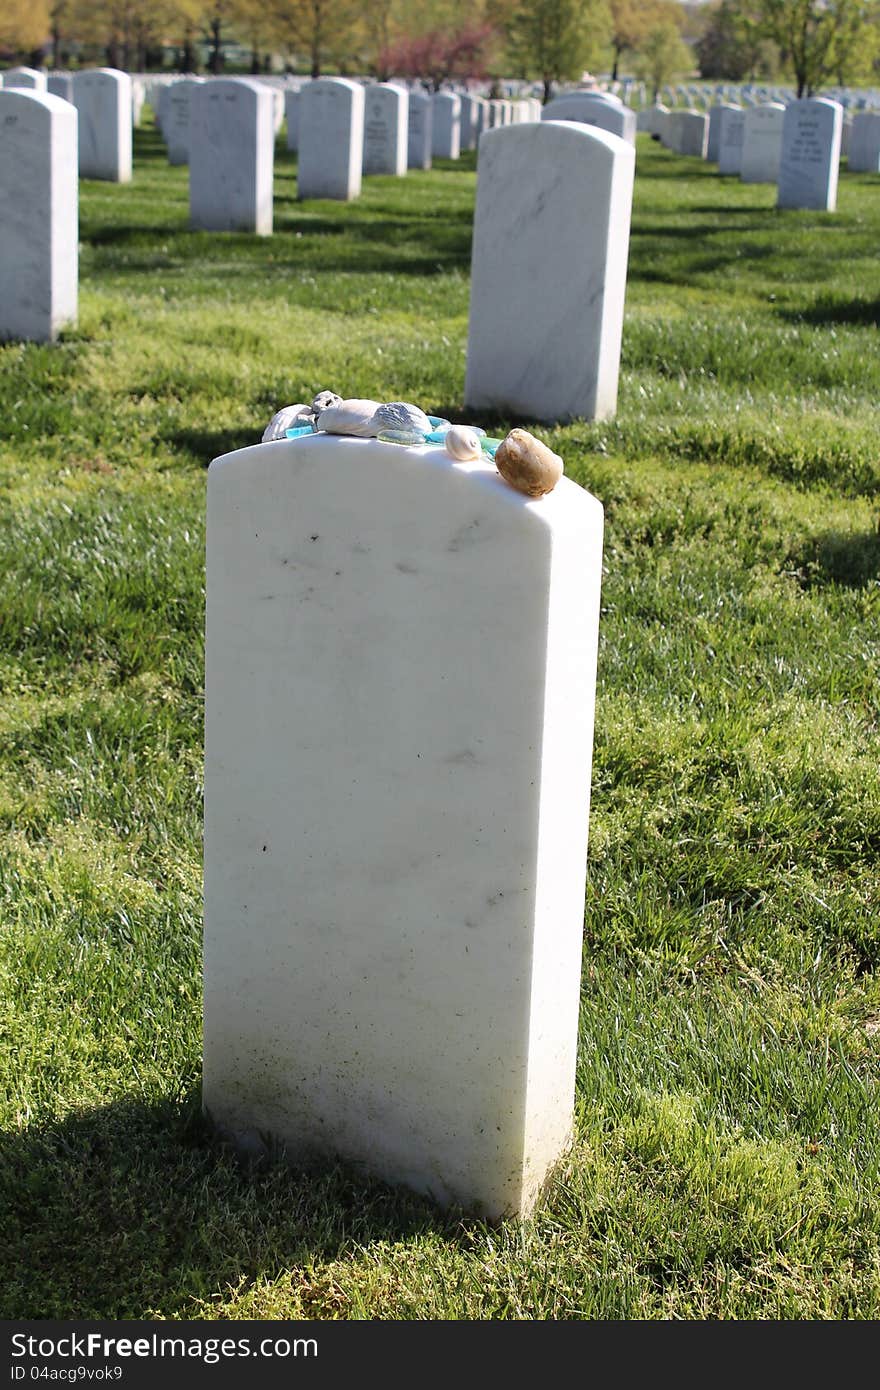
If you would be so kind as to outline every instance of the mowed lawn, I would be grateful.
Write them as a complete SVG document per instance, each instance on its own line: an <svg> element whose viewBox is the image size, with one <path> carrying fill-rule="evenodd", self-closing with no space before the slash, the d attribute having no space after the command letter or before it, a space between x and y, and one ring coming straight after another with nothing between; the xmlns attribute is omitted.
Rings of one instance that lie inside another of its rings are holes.
<svg viewBox="0 0 880 1390"><path fill-rule="evenodd" d="M539 432L606 507L606 540L575 1143L534 1219L492 1229L337 1169L304 1178L276 1161L247 1170L205 1130L199 1114L205 466L218 453L256 441L276 408L330 387L348 396L414 400L433 413L462 415L475 157L401 179L369 178L357 204L296 203L295 160L279 149L273 238L189 232L186 169L169 167L152 124L136 134L135 181L128 187L81 183L81 322L57 347L0 346L0 973L0 1317L416 1319L873 1318L880 1316L880 859L880 743L876 734L880 621L880 178L843 173L837 215L776 211L773 187L743 186L640 136L618 419Z"/></svg>

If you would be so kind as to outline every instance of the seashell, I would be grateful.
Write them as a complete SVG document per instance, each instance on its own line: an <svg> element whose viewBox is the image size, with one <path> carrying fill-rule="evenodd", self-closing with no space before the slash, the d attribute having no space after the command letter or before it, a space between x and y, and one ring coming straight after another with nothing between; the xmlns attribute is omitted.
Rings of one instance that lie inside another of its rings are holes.
<svg viewBox="0 0 880 1390"><path fill-rule="evenodd" d="M325 390L320 392L316 395L311 403L311 410L317 416L323 410L331 406L342 404L342 398L329 390Z"/></svg>
<svg viewBox="0 0 880 1390"><path fill-rule="evenodd" d="M322 431L336 434L363 437L374 437L383 426L374 422L379 408L379 403L368 400L354 398L340 401L321 410L318 419L318 428Z"/></svg>
<svg viewBox="0 0 880 1390"><path fill-rule="evenodd" d="M469 461L478 459L482 457L482 442L480 436L468 426L454 425L444 435L444 445L447 453L454 459L458 461Z"/></svg>
<svg viewBox="0 0 880 1390"><path fill-rule="evenodd" d="M376 437L381 441L410 446L421 444L426 440L422 432L414 429L382 429Z"/></svg>
<svg viewBox="0 0 880 1390"><path fill-rule="evenodd" d="M282 408L272 418L263 433L261 442L269 442L285 438L287 429L313 423L313 415L310 407L301 403Z"/></svg>
<svg viewBox="0 0 880 1390"><path fill-rule="evenodd" d="M510 485L530 497L540 497L551 491L563 475L563 459L524 429L513 429L505 438L495 452L495 463L500 473Z"/></svg>
<svg viewBox="0 0 880 1390"><path fill-rule="evenodd" d="M391 402L379 406L376 412L376 434L385 430L418 430L423 437L431 432L432 426L428 416L417 406L404 402Z"/></svg>

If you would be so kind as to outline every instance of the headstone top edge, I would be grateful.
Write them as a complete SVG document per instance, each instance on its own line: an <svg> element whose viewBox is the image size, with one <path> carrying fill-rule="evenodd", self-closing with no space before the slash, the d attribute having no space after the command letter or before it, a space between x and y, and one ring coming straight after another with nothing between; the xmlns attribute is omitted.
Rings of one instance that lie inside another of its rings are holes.
<svg viewBox="0 0 880 1390"><path fill-rule="evenodd" d="M55 94L30 88L2 87L0 91L0 98L4 101L21 98L54 113L63 115L69 112L76 116L76 108L67 100Z"/></svg>
<svg viewBox="0 0 880 1390"><path fill-rule="evenodd" d="M604 145L610 153L624 156L634 162L635 158L635 148L629 141L602 128L577 121L561 120L537 120L495 127L485 132L481 138L481 145L486 141L496 142L499 137L509 140L513 138L522 138L524 133L536 130L561 129L571 133L572 138L586 139L595 144Z"/></svg>

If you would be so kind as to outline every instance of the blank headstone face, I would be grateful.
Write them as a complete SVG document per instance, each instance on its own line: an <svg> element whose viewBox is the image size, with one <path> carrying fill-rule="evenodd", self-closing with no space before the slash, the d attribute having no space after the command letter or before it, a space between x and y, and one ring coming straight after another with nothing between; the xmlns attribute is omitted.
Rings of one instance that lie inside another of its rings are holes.
<svg viewBox="0 0 880 1390"><path fill-rule="evenodd" d="M730 108L730 103L716 101L709 109L709 120L707 150L706 156L707 160L713 163L718 163L720 146L723 111Z"/></svg>
<svg viewBox="0 0 880 1390"><path fill-rule="evenodd" d="M476 121L479 98L468 94L460 94L461 125L460 130L460 147L461 151L475 149L478 136Z"/></svg>
<svg viewBox="0 0 880 1390"><path fill-rule="evenodd" d="M59 97L27 89L5 88L0 91L0 339L19 339L43 342L54 340L62 327L76 321L78 297L78 230L77 113L73 105Z"/></svg>
<svg viewBox="0 0 880 1390"><path fill-rule="evenodd" d="M189 160L191 101L193 91L203 84L203 79L189 78L174 83L169 89L165 104L163 133L167 147L168 163L175 166L187 164Z"/></svg>
<svg viewBox="0 0 880 1390"><path fill-rule="evenodd" d="M880 169L880 113L868 111L858 111L853 118L849 139L848 158L848 167L851 172L864 172L877 173Z"/></svg>
<svg viewBox="0 0 880 1390"><path fill-rule="evenodd" d="M190 213L192 227L215 231L246 231L269 236L273 228L273 193L274 143L272 94L266 86L249 78L213 79L196 87L190 95L190 154L189 165Z"/></svg>
<svg viewBox="0 0 880 1390"><path fill-rule="evenodd" d="M364 89L364 101L363 174L379 174L404 175L407 167L408 131L408 92L403 87L390 84L371 84Z"/></svg>
<svg viewBox="0 0 880 1390"><path fill-rule="evenodd" d="M328 78L310 82L301 92L299 111L298 197L302 199L323 198L346 201L356 198L361 192L364 128L364 88L359 84L342 78Z"/></svg>
<svg viewBox="0 0 880 1390"><path fill-rule="evenodd" d="M570 1135L573 1108L602 540L602 508L566 477L548 497L533 502L510 488L487 461L455 465L443 451L317 434L309 439L261 444L214 461L208 475L205 818L204 1106L213 1121L241 1143L262 1134L280 1137L293 1161L342 1157L362 1170L489 1216L527 1212Z"/></svg>
<svg viewBox="0 0 880 1390"><path fill-rule="evenodd" d="M718 170L720 175L738 175L741 167L745 119L745 110L738 105L730 104L722 108L719 120L720 124L718 148Z"/></svg>
<svg viewBox="0 0 880 1390"><path fill-rule="evenodd" d="M47 92L73 103L73 79L71 74L54 74L47 75Z"/></svg>
<svg viewBox="0 0 880 1390"><path fill-rule="evenodd" d="M598 128L575 122L542 122L486 133L481 141L472 259L472 280L465 399L471 407L547 422L612 417L616 406L635 157L634 146Z"/></svg>
<svg viewBox="0 0 880 1390"><path fill-rule="evenodd" d="M81 177L120 183L130 182L132 175L132 113L131 79L127 73L108 68L83 70L74 74L73 95L79 118L79 171Z"/></svg>
<svg viewBox="0 0 880 1390"><path fill-rule="evenodd" d="M410 91L408 101L408 167L425 170L431 168L432 160L432 102L429 95L421 91Z"/></svg>
<svg viewBox="0 0 880 1390"><path fill-rule="evenodd" d="M299 134L299 110L300 88L288 88L284 94L287 129L287 149L294 152L298 150Z"/></svg>
<svg viewBox="0 0 880 1390"><path fill-rule="evenodd" d="M781 103L772 103L748 108L745 114L740 177L743 182L750 183L760 182L777 183L782 149L782 132L785 108Z"/></svg>
<svg viewBox="0 0 880 1390"><path fill-rule="evenodd" d="M47 73L28 67L17 67L6 70L3 74L3 87L7 89L16 88L33 90L43 92L47 92Z"/></svg>
<svg viewBox="0 0 880 1390"><path fill-rule="evenodd" d="M134 127L139 127L141 123L143 108L145 101L145 88L143 83L138 80L132 80L132 122Z"/></svg>
<svg viewBox="0 0 880 1390"><path fill-rule="evenodd" d="M674 151L683 156L694 156L705 159L708 135L708 118L705 114L692 110L673 112L670 117L670 137Z"/></svg>
<svg viewBox="0 0 880 1390"><path fill-rule="evenodd" d="M836 204L843 110L839 103L824 99L794 101L785 111L782 150L779 176L777 206L781 208L803 208L834 211Z"/></svg>
<svg viewBox="0 0 880 1390"><path fill-rule="evenodd" d="M587 94L572 93L552 100L542 109L541 120L564 120L581 122L609 132L632 143L635 143L637 116L616 98Z"/></svg>
<svg viewBox="0 0 880 1390"><path fill-rule="evenodd" d="M460 155L460 131L461 113L460 100L457 94L438 92L432 96L432 157L437 158L458 159Z"/></svg>

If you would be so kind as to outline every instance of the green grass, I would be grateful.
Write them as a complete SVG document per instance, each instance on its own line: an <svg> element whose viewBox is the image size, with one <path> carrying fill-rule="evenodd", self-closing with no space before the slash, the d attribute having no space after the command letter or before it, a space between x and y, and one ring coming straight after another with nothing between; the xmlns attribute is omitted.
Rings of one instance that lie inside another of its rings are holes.
<svg viewBox="0 0 880 1390"><path fill-rule="evenodd" d="M185 169L169 169L151 125L138 133L133 185L81 184L81 322L56 347L0 346L0 1075L0 1316L367 1319L876 1318L880 1315L880 987L880 764L878 749L880 180L843 173L837 215L775 211L772 188L742 185L640 138L618 418L539 432L564 455L567 472L603 499L607 521L575 1145L534 1219L493 1230L337 1169L306 1178L273 1161L248 1171L210 1137L199 1118L204 467L217 453L255 441L275 408L327 388L380 399L405 398L462 419L474 156L403 180L371 178L353 206L295 202L295 161L279 151L273 238L190 232Z"/></svg>

